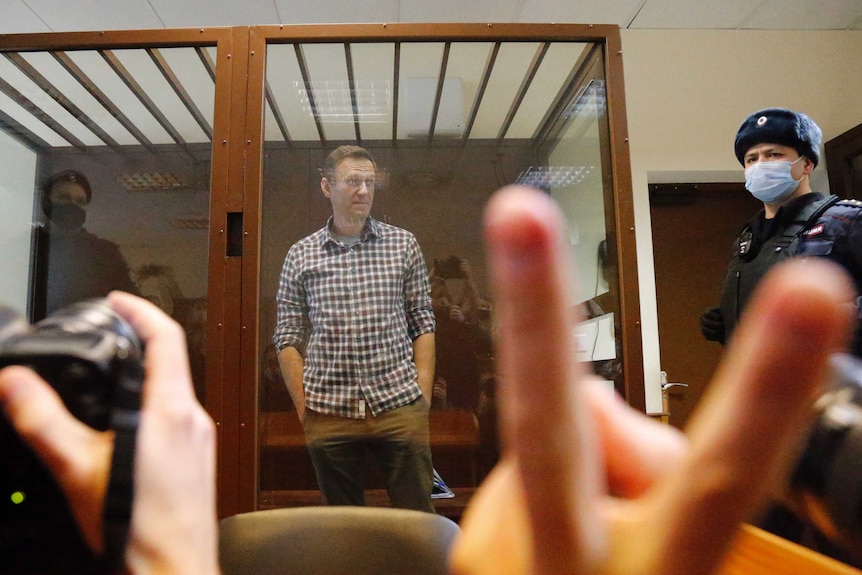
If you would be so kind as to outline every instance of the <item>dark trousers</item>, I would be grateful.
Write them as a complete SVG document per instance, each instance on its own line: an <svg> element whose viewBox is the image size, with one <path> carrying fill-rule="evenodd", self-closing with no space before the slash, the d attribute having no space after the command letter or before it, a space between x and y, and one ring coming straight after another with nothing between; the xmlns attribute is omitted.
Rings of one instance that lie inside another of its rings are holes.
<svg viewBox="0 0 862 575"><path fill-rule="evenodd" d="M430 497L433 485L433 471L429 442L429 420L427 403L421 397L412 403L374 416L368 411L365 419L354 419L326 415L307 409L303 423L308 449L320 489L328 505L364 505L364 487L362 479L363 462L366 450L370 451L380 466L392 506L435 513Z"/></svg>

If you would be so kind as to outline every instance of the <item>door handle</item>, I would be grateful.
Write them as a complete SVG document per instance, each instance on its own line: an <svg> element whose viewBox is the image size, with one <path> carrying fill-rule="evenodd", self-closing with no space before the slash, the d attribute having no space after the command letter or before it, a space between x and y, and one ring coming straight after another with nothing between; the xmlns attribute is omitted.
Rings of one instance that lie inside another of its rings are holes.
<svg viewBox="0 0 862 575"><path fill-rule="evenodd" d="M673 387L689 387L689 385L684 383L674 382L664 382L661 386L662 391L665 392L669 389Z"/></svg>
<svg viewBox="0 0 862 575"><path fill-rule="evenodd" d="M661 380L661 388L662 410L660 415L662 423L668 423L669 421L668 390L674 387L681 387L686 388L690 386L686 383L674 382L668 382L667 372L661 370L660 374Z"/></svg>

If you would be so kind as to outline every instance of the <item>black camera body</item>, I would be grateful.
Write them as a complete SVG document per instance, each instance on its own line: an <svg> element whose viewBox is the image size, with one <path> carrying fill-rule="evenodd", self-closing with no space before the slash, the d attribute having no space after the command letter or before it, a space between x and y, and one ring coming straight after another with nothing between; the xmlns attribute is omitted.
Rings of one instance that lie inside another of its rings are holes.
<svg viewBox="0 0 862 575"><path fill-rule="evenodd" d="M37 456L25 445L9 422L0 413L0 569L0 573L39 573L108 572L122 564L131 513L135 442L143 381L143 348L133 329L102 300L89 300L68 306L30 327L7 308L0 309L0 367L23 365L32 368L55 389L71 413L82 422L97 430L112 430L116 436L104 512L105 553L97 558L83 542L65 497L53 477Z"/></svg>
<svg viewBox="0 0 862 575"><path fill-rule="evenodd" d="M829 388L815 403L815 418L790 479L790 495L800 512L823 533L847 551L858 561L862 561L862 360L848 354L834 354L831 359L833 379Z"/></svg>

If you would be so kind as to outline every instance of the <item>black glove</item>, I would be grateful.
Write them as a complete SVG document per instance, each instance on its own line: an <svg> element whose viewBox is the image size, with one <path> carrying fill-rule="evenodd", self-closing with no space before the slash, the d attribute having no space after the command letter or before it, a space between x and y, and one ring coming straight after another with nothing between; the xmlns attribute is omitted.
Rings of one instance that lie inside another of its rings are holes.
<svg viewBox="0 0 862 575"><path fill-rule="evenodd" d="M701 329L703 336L710 341L716 341L722 344L725 344L725 323L720 308L715 307L707 310L703 313L700 319Z"/></svg>

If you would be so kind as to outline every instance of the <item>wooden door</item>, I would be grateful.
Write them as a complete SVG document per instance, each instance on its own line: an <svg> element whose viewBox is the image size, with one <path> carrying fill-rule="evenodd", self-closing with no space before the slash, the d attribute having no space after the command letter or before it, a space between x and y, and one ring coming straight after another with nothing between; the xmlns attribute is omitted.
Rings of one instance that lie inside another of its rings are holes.
<svg viewBox="0 0 862 575"><path fill-rule="evenodd" d="M858 199L862 198L862 124L840 135L825 143L825 152L830 189L832 193L844 198L853 198Z"/></svg>
<svg viewBox="0 0 862 575"><path fill-rule="evenodd" d="M699 318L706 308L718 305L721 287L735 237L746 221L762 207L740 184L650 185L650 196L661 365L670 382L682 382L690 387L670 387L668 405L671 425L683 427L706 388L723 352L722 345L704 340L700 330Z"/></svg>

